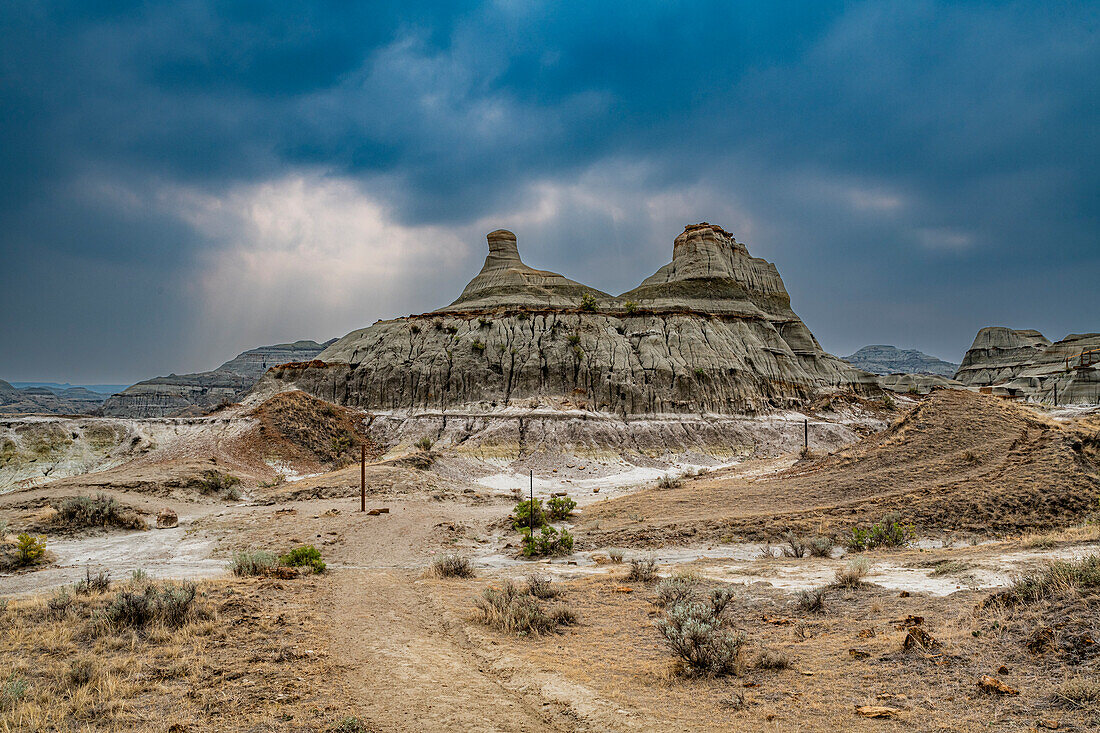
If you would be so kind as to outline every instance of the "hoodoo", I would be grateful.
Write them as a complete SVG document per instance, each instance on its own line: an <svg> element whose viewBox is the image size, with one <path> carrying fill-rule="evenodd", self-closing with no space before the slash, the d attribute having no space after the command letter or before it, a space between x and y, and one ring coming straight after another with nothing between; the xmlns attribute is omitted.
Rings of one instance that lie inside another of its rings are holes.
<svg viewBox="0 0 1100 733"><path fill-rule="evenodd" d="M533 269L521 262L515 236L504 229L489 233L486 263L453 304L437 311L378 323L343 337L310 362L272 368L255 389L266 392L297 387L324 399L369 409L429 409L572 406L621 415L676 413L742 414L798 405L820 393L840 389L877 389L875 378L826 353L791 308L789 298L775 265L750 255L746 247L720 227L705 223L686 227L673 246L673 260L634 289L616 298L555 273Z"/></svg>

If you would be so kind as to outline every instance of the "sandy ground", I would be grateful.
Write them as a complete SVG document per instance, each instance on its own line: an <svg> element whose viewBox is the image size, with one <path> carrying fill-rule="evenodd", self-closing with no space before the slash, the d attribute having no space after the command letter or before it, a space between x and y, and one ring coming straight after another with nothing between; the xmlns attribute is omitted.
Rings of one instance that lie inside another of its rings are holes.
<svg viewBox="0 0 1100 733"><path fill-rule="evenodd" d="M240 502L184 494L150 495L141 482L122 489L92 474L83 486L105 490L150 515L165 504L180 514L179 528L143 531L95 530L49 538L54 562L37 571L0 575L0 595L25 605L101 566L118 579L141 567L155 577L204 579L250 587L248 612L223 602L224 624L253 630L240 638L242 675L250 668L245 649L271 647L280 603L308 615L294 643L323 649L332 693L320 715L316 688L283 714L277 696L237 690L183 711L202 722L202 709L221 711L207 720L210 730L336 730L334 721L350 715L366 730L578 731L769 730L1021 730L1043 725L1060 730L1090 730L1100 723L1097 710L1063 708L1052 702L1056 685L1075 675L1100 676L1100 655L1032 654L1026 643L1035 630L1050 626L1058 641L1100 637L1100 603L1089 600L996 614L980 609L983 600L1021 573L1054 558L1077 558L1100 551L1096 524L1061 529L1039 536L935 532L907 549L866 553L872 566L861 588L830 590L824 615L798 610L799 591L824 586L850 559L838 548L830 558L785 558L760 539L677 534L677 542L650 541L628 528L649 523L678 524L712 506L699 498L729 502L720 487L758 487L798 468L795 457L655 466L566 458L538 468L536 495L567 491L581 506L568 525L578 534L578 552L548 562L518 559L517 535L508 522L513 490L526 488L523 465L488 466L444 453L427 462L392 457L368 468L368 509L389 509L372 517L359 512L357 466L268 487L248 486ZM654 557L662 575L688 574L703 585L728 584L735 590L734 615L749 641L742 675L714 680L679 678L654 624L659 616L652 585L625 581L625 566L608 562L617 541L626 538L625 557ZM483 590L537 571L551 577L580 622L558 633L522 638L490 630L477 621L474 602ZM281 551L306 542L321 548L330 571L303 584L224 579L225 563L245 548ZM0 497L0 516L17 528L51 499L82 491L78 478ZM469 580L435 578L427 570L442 552L469 556L478 576ZM942 644L933 654L902 651L907 616L922 616L921 626ZM975 685L982 674L994 674L1021 692L1013 697L982 694ZM657 489L655 478L701 467L710 473L685 479L680 489ZM759 669L752 661L767 649L789 660L786 670ZM857 705L890 706L892 717L875 721L855 714ZM730 505L747 518L770 509L746 501ZM247 716L228 714L237 693L252 706ZM28 666L40 651L28 646L15 663ZM134 694L179 695L185 687L158 692L138 686ZM289 668L271 667L269 689ZM203 685L198 662L187 678ZM133 711L121 720L148 721Z"/></svg>

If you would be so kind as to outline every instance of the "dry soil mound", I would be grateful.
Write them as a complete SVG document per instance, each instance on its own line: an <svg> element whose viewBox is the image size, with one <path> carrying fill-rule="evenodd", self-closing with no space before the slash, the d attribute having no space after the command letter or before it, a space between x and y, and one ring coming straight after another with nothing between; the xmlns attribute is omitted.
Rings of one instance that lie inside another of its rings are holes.
<svg viewBox="0 0 1100 733"><path fill-rule="evenodd" d="M375 458L382 452L366 434L363 414L354 410L329 403L299 391L278 394L262 403L249 414L260 422L257 430L248 441L249 447L267 457L288 461L300 470L316 468L329 469L343 465L358 457L360 444L366 445L368 457Z"/></svg>
<svg viewBox="0 0 1100 733"><path fill-rule="evenodd" d="M1097 459L1100 436L1084 428L1060 425L1021 404L964 391L946 390L935 393L886 431L825 459L797 464L794 468L766 479L720 478L699 479L672 490L654 490L602 504L586 512L586 523L593 527L592 541L681 540L736 536L763 538L786 530L842 532L894 512L923 531L1005 532L1049 528L1079 521L1097 510L1100 482ZM632 526L620 518L642 514L646 521Z"/></svg>

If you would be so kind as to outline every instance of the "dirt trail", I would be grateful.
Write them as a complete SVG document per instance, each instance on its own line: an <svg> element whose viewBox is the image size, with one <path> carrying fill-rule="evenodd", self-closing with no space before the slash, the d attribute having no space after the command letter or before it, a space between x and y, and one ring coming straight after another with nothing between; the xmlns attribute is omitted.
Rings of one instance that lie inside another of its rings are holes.
<svg viewBox="0 0 1100 733"><path fill-rule="evenodd" d="M538 690L511 685L505 675L475 651L459 620L449 616L421 581L422 570L407 567L425 567L431 562L428 550L437 523L454 517L453 507L428 506L416 512L403 512L380 522L360 523L348 532L342 556L331 576L330 615L340 623L332 629L332 651L368 725L384 731L426 730L501 731L579 731L590 729L570 716L572 711L541 697Z"/></svg>

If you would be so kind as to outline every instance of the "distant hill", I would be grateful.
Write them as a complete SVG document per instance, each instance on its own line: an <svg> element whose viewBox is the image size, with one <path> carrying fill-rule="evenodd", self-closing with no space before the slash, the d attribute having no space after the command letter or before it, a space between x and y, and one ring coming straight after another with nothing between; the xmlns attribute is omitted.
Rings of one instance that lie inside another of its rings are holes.
<svg viewBox="0 0 1100 733"><path fill-rule="evenodd" d="M103 405L103 414L118 417L157 417L199 415L225 402L235 402L242 394L250 389L269 367L290 362L309 361L318 355L334 339L322 344L308 340L260 347L243 352L212 371L180 375L173 374L142 381L110 397Z"/></svg>
<svg viewBox="0 0 1100 733"><path fill-rule="evenodd" d="M63 389L41 386L17 387L0 379L0 414L29 414L33 413L56 414L89 414L97 411L108 396L80 387L70 387Z"/></svg>
<svg viewBox="0 0 1100 733"><path fill-rule="evenodd" d="M107 396L120 392L127 388L129 384L78 384L47 382L12 382L11 386L20 389L30 387L43 387L51 390L56 394L62 393L66 390L80 388L85 389L89 391Z"/></svg>
<svg viewBox="0 0 1100 733"><path fill-rule="evenodd" d="M926 374L953 377L960 365L944 361L916 350L905 350L889 345L868 345L849 356L842 358L857 368L880 375L901 373L912 374Z"/></svg>

